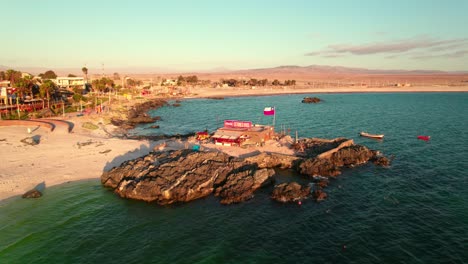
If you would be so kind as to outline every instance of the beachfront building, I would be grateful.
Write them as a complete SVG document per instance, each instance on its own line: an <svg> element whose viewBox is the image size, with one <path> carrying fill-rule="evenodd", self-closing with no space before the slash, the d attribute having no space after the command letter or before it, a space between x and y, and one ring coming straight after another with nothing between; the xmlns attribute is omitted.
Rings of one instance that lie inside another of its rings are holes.
<svg viewBox="0 0 468 264"><path fill-rule="evenodd" d="M212 137L216 145L231 146L259 145L263 145L266 141L273 138L275 133L273 126L259 125L257 124L253 125L251 121L228 120L224 120L224 126L216 131Z"/></svg>
<svg viewBox="0 0 468 264"><path fill-rule="evenodd" d="M0 81L0 105L3 105L8 104L8 94L11 94L11 89L10 81L6 80L2 81Z"/></svg>
<svg viewBox="0 0 468 264"><path fill-rule="evenodd" d="M162 82L162 86L173 86L177 85L177 79L167 79Z"/></svg>
<svg viewBox="0 0 468 264"><path fill-rule="evenodd" d="M85 89L85 82L83 77L57 77L56 79L52 79L56 85L60 88L65 88L63 89L71 90L74 88L78 88Z"/></svg>

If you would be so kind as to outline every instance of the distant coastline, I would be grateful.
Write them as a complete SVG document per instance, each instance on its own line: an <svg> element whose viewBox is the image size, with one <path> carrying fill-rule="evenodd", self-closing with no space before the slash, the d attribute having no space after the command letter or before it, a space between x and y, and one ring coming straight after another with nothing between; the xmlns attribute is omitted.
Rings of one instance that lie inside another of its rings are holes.
<svg viewBox="0 0 468 264"><path fill-rule="evenodd" d="M427 86L419 87L421 86L398 87L355 87L351 86L347 87L313 88L314 87L296 88L290 87L282 89L280 88L269 89L271 88L250 89L234 88L230 87L226 88L194 88L192 91L192 95L183 97L187 99L192 98L235 97L262 96L284 95L291 94L325 94L348 93L440 93L438 92L444 93L448 92L452 93L461 92L468 92L468 85L466 86Z"/></svg>

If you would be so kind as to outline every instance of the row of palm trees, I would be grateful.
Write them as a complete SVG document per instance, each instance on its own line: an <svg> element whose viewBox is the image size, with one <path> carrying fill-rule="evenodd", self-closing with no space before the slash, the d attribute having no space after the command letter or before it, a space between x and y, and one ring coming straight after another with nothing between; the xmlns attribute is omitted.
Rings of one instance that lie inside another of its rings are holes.
<svg viewBox="0 0 468 264"><path fill-rule="evenodd" d="M41 98L47 98L47 101L50 101L51 94L55 93L57 87L53 81L49 79L41 80L43 79L34 78L30 75L26 75L22 78L22 72L10 69L5 72L0 72L0 77L1 79L10 81L11 86L16 89L17 98L25 98L26 95L28 95L32 98L39 96Z"/></svg>

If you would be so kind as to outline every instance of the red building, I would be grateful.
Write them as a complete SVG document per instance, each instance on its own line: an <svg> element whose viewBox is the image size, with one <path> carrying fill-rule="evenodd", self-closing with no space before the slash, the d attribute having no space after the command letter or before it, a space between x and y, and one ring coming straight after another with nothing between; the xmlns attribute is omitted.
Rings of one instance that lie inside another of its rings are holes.
<svg viewBox="0 0 468 264"><path fill-rule="evenodd" d="M266 141L274 137L275 132L273 126L258 125L253 125L251 121L225 120L224 127L218 129L212 137L216 145L232 146L255 145L262 145Z"/></svg>

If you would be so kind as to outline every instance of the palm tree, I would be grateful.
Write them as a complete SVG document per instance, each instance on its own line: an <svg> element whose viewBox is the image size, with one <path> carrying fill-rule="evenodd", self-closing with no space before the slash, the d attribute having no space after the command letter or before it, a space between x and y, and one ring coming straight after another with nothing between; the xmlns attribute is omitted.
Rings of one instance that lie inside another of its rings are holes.
<svg viewBox="0 0 468 264"><path fill-rule="evenodd" d="M87 79L88 69L85 67L83 67L82 70L83 74L85 75L86 83L88 83L88 77Z"/></svg>
<svg viewBox="0 0 468 264"><path fill-rule="evenodd" d="M45 80L40 86L40 94L42 98L45 96L47 97L48 104L48 108L50 108L50 93L52 93L55 89L56 88L54 83L50 80Z"/></svg>
<svg viewBox="0 0 468 264"><path fill-rule="evenodd" d="M5 73L5 79L10 81L10 85L13 86L21 77L21 73L22 72L11 69L8 69Z"/></svg>
<svg viewBox="0 0 468 264"><path fill-rule="evenodd" d="M34 85L32 78L29 76L25 76L24 78L20 78L16 81L15 85L18 90L18 93L21 99L24 96L22 95L30 93L31 94L31 98L33 97L32 90L32 89Z"/></svg>

